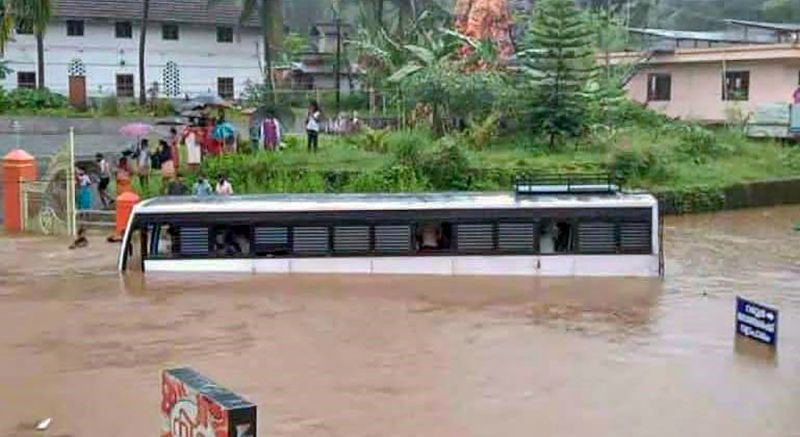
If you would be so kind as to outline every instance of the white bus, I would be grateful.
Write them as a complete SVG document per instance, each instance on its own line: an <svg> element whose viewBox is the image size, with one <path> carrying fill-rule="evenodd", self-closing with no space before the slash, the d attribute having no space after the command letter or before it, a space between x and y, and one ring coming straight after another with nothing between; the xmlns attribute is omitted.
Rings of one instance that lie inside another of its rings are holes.
<svg viewBox="0 0 800 437"><path fill-rule="evenodd" d="M466 275L591 276L658 276L662 271L658 202L650 193L623 193L613 185L538 185L522 183L511 193L331 194L294 194L217 197L158 197L136 204L124 236L118 263L119 271L140 270L147 272L223 272L285 274L298 273Z"/></svg>

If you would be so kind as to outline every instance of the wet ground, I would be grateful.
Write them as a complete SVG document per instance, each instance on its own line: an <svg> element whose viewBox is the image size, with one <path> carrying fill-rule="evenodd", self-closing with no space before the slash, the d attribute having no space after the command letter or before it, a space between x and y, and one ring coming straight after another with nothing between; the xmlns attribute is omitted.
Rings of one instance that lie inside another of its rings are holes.
<svg viewBox="0 0 800 437"><path fill-rule="evenodd" d="M66 242L36 237L0 238L0 436L155 436L159 429L159 372L163 367L189 365L258 403L260 436L668 436L683 435L800 436L800 234L791 229L800 219L800 206L667 219L667 279L663 280L442 278L315 276L117 277L112 248L98 236L86 250L68 251ZM778 307L781 316L778 354L733 339L734 298L738 294ZM48 416L54 419L46 435L33 433L33 423Z"/></svg>

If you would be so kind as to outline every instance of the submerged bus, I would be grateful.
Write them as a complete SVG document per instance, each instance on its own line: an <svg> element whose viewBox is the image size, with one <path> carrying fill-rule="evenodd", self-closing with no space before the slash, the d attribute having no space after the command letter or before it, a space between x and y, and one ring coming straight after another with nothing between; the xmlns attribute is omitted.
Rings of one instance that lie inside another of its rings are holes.
<svg viewBox="0 0 800 437"><path fill-rule="evenodd" d="M593 185L517 183L513 193L328 194L299 194L216 197L158 197L136 204L124 235L118 262L119 271L140 270L147 272L222 272L288 274L292 273L454 275L605 276L659 276L662 266L658 202L651 194L621 192L613 183Z"/></svg>

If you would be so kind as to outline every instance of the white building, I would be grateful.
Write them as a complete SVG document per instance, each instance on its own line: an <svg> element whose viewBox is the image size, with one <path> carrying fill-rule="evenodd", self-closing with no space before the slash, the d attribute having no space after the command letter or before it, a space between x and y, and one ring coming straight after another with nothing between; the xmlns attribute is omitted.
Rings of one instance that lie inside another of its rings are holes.
<svg viewBox="0 0 800 437"><path fill-rule="evenodd" d="M227 98L239 97L247 81L257 82L262 81L260 32L255 19L243 26L238 26L240 12L237 1L231 0L210 8L208 0L151 0L146 50L146 89L150 89L156 81L160 95L170 97L215 93ZM86 93L91 97L115 94L120 97L137 97L139 92L138 49L141 26L142 0L54 0L54 18L48 27L44 40L45 52L45 85L52 91L68 95L71 87L79 93L85 80ZM36 81L37 61L35 36L17 28L14 40L7 45L6 58L13 72L0 82L7 89L35 86Z"/></svg>

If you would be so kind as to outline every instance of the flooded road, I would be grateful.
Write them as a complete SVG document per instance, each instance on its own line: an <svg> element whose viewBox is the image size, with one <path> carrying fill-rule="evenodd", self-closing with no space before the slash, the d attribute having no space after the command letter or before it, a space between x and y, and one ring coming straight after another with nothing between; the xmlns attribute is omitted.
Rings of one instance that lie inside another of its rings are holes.
<svg viewBox="0 0 800 437"><path fill-rule="evenodd" d="M119 278L114 271L115 254L98 236L86 250L68 251L65 242L35 237L0 238L0 436L156 436L159 428L160 368L189 365L258 404L260 436L627 436L721 435L800 436L800 234L791 229L800 219L800 206L667 219L667 276L666 280L437 278L322 276L183 276ZM737 294L780 308L779 354L773 356L750 344L733 342L734 299ZM46 434L33 434L33 423L48 416L54 419Z"/></svg>

